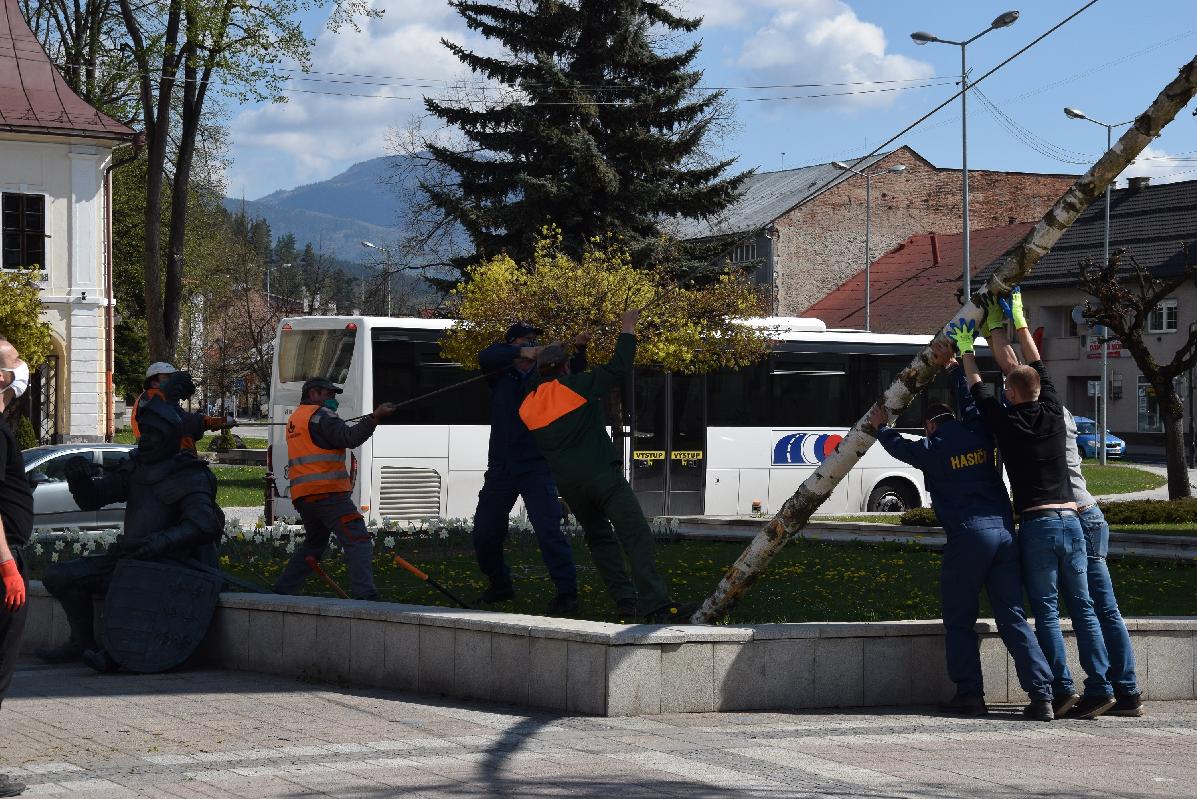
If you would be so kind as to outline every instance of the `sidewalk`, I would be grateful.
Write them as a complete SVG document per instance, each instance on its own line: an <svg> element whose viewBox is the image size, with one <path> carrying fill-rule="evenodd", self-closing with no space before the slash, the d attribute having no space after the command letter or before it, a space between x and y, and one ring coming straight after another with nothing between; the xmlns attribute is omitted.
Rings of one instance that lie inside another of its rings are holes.
<svg viewBox="0 0 1197 799"><path fill-rule="evenodd" d="M1143 491L1120 494L1096 496L1097 499L1105 501L1123 501L1143 499L1161 499L1165 500L1169 499L1167 484L1159 488ZM1150 464L1129 462L1124 464L1113 463L1116 465L1126 465L1166 477L1168 472L1166 466ZM1188 470L1190 484L1197 486L1197 469Z"/></svg>
<svg viewBox="0 0 1197 799"><path fill-rule="evenodd" d="M1191 796L1197 780L1197 702L1150 702L1146 718L1031 723L1020 720L1015 707L999 707L986 719L958 719L910 708L879 712L823 711L795 714L683 714L630 719L578 717L519 712L502 706L431 701L397 693L344 689L243 672L196 671L154 675L96 675L81 666L27 666L18 670L0 724L1 769L31 784L27 796L55 795L94 799L134 797L351 797L355 798L591 797L715 799L725 797L1003 797Z"/></svg>

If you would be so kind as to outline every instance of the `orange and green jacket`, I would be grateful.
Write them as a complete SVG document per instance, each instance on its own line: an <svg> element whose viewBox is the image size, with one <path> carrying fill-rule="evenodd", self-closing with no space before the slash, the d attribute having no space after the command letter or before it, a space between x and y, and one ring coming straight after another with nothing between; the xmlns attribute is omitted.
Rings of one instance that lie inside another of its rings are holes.
<svg viewBox="0 0 1197 799"><path fill-rule="evenodd" d="M519 409L520 418L532 433L540 450L558 482L582 482L593 478L613 465L617 466L622 460L607 431L607 423L601 398L612 389L621 386L632 370L637 341L633 334L620 334L612 359L607 363L578 374L564 375L540 382L525 398Z"/></svg>

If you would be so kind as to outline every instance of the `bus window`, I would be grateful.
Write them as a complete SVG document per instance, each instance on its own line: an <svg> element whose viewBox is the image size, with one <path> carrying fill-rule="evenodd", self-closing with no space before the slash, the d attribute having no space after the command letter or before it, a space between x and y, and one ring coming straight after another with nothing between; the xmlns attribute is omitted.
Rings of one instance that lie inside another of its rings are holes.
<svg viewBox="0 0 1197 799"><path fill-rule="evenodd" d="M800 353L775 355L769 362L771 413L770 425L774 427L850 427L858 417L849 400L848 391L849 383L847 358L843 356Z"/></svg>
<svg viewBox="0 0 1197 799"><path fill-rule="evenodd" d="M439 346L436 342L413 340L381 330L373 333L373 364L374 406L386 402L399 402L445 388L477 375L477 371L467 371L458 363L446 361L441 355ZM384 419L382 424L442 424L489 425L489 391L484 381L479 380L401 408L393 415Z"/></svg>
<svg viewBox="0 0 1197 799"><path fill-rule="evenodd" d="M707 374L707 424L711 427L766 427L770 425L766 385L768 379L766 367L762 364L735 370L720 370Z"/></svg>
<svg viewBox="0 0 1197 799"><path fill-rule="evenodd" d="M318 377L328 379L337 384L343 384L347 379L354 350L355 332L343 329L293 329L282 331L279 347L279 379L281 383L299 382Z"/></svg>

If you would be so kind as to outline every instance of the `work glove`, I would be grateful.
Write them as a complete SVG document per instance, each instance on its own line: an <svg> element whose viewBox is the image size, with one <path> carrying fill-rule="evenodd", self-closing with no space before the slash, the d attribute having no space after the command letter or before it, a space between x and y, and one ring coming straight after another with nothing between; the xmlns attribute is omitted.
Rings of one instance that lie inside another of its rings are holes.
<svg viewBox="0 0 1197 799"><path fill-rule="evenodd" d="M537 367L542 369L550 367L554 367L565 361L567 357L567 353L564 346L560 343L552 343L542 348L537 357Z"/></svg>
<svg viewBox="0 0 1197 799"><path fill-rule="evenodd" d="M23 606L26 600L26 590L25 583L13 559L0 563L0 578L3 582L4 588L4 605L9 612L14 612Z"/></svg>
<svg viewBox="0 0 1197 799"><path fill-rule="evenodd" d="M949 338L953 340L958 350L962 355L974 353L974 338L977 332L976 324L973 320L962 317L948 324L946 332Z"/></svg>
<svg viewBox="0 0 1197 799"><path fill-rule="evenodd" d="M1028 327L1023 304L1020 287L1015 287L1008 298L999 299L1004 315L1013 322L1014 330L1024 329Z"/></svg>
<svg viewBox="0 0 1197 799"><path fill-rule="evenodd" d="M1002 307L997 297L985 291L977 297L978 307L985 313L980 329L980 335L988 338L992 330L1004 326L1006 318Z"/></svg>

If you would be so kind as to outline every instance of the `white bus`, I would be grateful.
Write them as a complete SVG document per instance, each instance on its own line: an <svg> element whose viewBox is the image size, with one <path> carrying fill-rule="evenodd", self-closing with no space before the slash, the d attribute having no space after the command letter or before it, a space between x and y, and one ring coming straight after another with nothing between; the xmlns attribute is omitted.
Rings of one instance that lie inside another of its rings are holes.
<svg viewBox="0 0 1197 799"><path fill-rule="evenodd" d="M625 394L624 451L627 474L648 516L730 515L775 512L927 341L928 336L892 335L828 329L816 319L768 320L785 331L769 357L752 368L692 376L637 369ZM273 498L266 517L294 517L286 475L285 422L298 403L303 380L322 376L344 386L338 415L347 419L370 412L377 404L420 396L479 374L442 358L437 341L451 321L377 317L299 317L282 320L276 337L270 401L270 467ZM369 521L473 516L487 461L489 390L481 380L399 409L350 459L355 502ZM819 512L897 511L930 503L919 472L874 446L836 489ZM920 435L923 403L934 400L951 402L951 388L942 374L896 423L899 428Z"/></svg>

